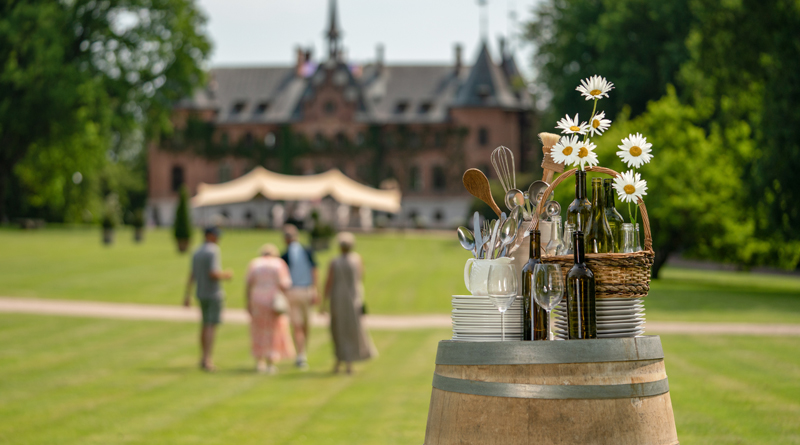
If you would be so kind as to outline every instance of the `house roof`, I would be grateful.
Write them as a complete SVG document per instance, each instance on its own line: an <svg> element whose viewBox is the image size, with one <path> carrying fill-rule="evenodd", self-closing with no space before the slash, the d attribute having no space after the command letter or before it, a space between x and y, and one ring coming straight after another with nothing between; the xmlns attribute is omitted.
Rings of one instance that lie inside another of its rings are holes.
<svg viewBox="0 0 800 445"><path fill-rule="evenodd" d="M369 123L430 123L447 121L451 107L494 107L523 110L532 107L526 89L514 89L510 76L519 75L512 57L502 57L502 65L495 64L484 42L474 65L456 69L455 65L394 65L372 64L356 67L340 62L322 64L317 67L312 63L308 73L300 75L294 67L269 66L265 67L217 68L210 70L210 82L205 89L197 91L191 99L185 99L176 105L181 108L213 109L217 111L216 123L285 123L302 120L301 101L304 95L312 94L315 87L314 74L326 69L350 70L346 87L356 91L360 104L357 119Z"/></svg>
<svg viewBox="0 0 800 445"><path fill-rule="evenodd" d="M477 60L471 69L468 78L461 86L455 99L454 105L461 107L490 107L519 108L520 104L512 92L505 75L501 68L492 61L486 42L484 41L481 46Z"/></svg>

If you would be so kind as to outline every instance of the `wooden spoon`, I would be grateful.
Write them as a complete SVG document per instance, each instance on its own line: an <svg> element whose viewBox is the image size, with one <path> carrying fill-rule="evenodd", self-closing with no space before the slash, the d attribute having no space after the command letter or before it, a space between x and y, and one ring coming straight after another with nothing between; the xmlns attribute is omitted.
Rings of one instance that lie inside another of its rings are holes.
<svg viewBox="0 0 800 445"><path fill-rule="evenodd" d="M498 217L501 215L501 211L495 202L492 196L489 181L483 172L474 168L469 168L464 174L462 178L462 182L469 193L481 200L491 207Z"/></svg>

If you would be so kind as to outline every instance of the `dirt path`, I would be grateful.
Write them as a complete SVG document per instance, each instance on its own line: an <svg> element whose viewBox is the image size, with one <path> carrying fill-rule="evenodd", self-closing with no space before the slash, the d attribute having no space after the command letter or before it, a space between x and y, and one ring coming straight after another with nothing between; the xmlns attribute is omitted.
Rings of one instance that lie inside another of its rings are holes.
<svg viewBox="0 0 800 445"><path fill-rule="evenodd" d="M187 308L175 306L60 300L25 298L0 297L0 312L103 318L189 322L197 322L200 317L197 307ZM800 324L703 323L699 322L647 322L647 334L722 334L800 336ZM366 326L371 329L390 330L432 328L450 328L451 324L450 316L446 314L440 315L412 315L404 316L370 315L365 316ZM243 309L225 309L224 318L225 323L244 324L248 322L249 318ZM315 314L312 321L315 326L328 326L328 316Z"/></svg>

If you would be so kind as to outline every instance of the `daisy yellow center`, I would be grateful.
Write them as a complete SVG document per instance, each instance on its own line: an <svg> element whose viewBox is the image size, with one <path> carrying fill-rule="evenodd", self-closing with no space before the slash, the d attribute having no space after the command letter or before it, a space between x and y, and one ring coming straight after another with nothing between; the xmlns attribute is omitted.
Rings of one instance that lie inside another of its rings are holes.
<svg viewBox="0 0 800 445"><path fill-rule="evenodd" d="M563 153L566 157L567 156L571 155L573 148L574 147L568 146L562 150L562 155Z"/></svg>
<svg viewBox="0 0 800 445"><path fill-rule="evenodd" d="M636 190L634 186L630 184L626 185L625 185L623 189L628 195L633 194Z"/></svg>
<svg viewBox="0 0 800 445"><path fill-rule="evenodd" d="M632 146L629 151L629 153L633 156L637 157L641 155L642 154L642 150L640 147L636 146Z"/></svg>
<svg viewBox="0 0 800 445"><path fill-rule="evenodd" d="M590 91L590 95L594 96L599 95L603 92L602 91L598 89L595 89Z"/></svg>
<svg viewBox="0 0 800 445"><path fill-rule="evenodd" d="M594 119L592 123L592 127L596 129L597 128L600 126L600 121L598 119Z"/></svg>
<svg viewBox="0 0 800 445"><path fill-rule="evenodd" d="M580 127L576 126L571 126L570 128L570 132L571 131L575 132L580 131Z"/></svg>
<svg viewBox="0 0 800 445"><path fill-rule="evenodd" d="M578 156L581 158L588 156L588 151L586 147L581 147L579 151Z"/></svg>

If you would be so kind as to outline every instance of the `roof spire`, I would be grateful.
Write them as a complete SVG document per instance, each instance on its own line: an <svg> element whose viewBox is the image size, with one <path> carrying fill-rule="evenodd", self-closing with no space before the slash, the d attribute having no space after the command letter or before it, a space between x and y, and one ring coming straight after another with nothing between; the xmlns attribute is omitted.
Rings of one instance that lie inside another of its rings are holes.
<svg viewBox="0 0 800 445"><path fill-rule="evenodd" d="M488 34L488 13L487 8L488 0L477 0L478 5L480 9L480 30L481 40L485 42L487 38Z"/></svg>
<svg viewBox="0 0 800 445"><path fill-rule="evenodd" d="M341 51L340 43L339 41L341 33L338 26L337 19L337 9L336 0L330 0L329 5L329 22L328 29L325 34L328 40L329 52L329 59L333 60L338 59Z"/></svg>

